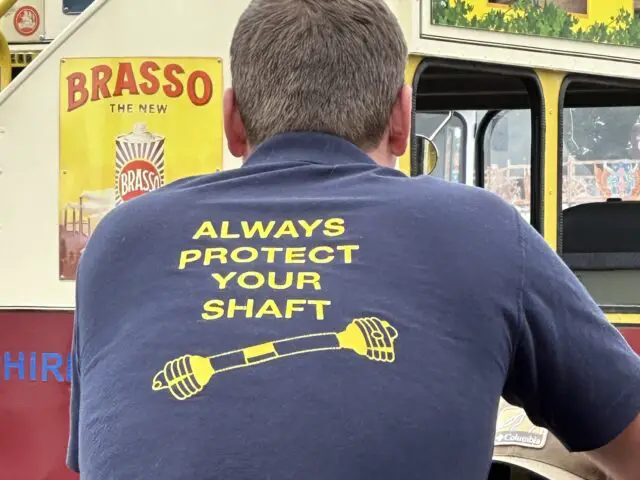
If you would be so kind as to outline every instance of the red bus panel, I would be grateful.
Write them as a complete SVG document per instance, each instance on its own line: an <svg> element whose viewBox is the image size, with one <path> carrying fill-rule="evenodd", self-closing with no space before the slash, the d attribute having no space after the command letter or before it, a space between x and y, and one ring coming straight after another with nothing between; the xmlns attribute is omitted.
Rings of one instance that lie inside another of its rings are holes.
<svg viewBox="0 0 640 480"><path fill-rule="evenodd" d="M78 475L68 470L65 464L68 430L68 409L70 381L69 358L72 334L73 312L10 312L0 311L0 433L0 478L15 480L78 480Z"/></svg>

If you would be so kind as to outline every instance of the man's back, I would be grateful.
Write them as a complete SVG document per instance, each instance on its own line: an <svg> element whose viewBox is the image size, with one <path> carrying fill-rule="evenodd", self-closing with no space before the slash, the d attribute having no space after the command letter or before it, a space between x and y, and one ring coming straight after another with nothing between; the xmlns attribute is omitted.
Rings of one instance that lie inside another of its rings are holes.
<svg viewBox="0 0 640 480"><path fill-rule="evenodd" d="M392 169L380 168L352 144L328 135L288 134L262 144L241 170L182 181L124 205L103 221L82 260L79 274L77 342L80 392L76 392L80 471L89 479L262 478L346 479L351 478L483 478L489 468L497 403L506 381L514 384L513 393L527 399L526 388L517 384L524 377L539 389L551 387L529 372L510 378L508 373L514 361L528 365L539 361L529 349L516 355L516 343L522 335L524 254L522 224L516 212L490 193L425 178L411 179ZM585 438L576 424L563 432L598 443L598 435Z"/></svg>
<svg viewBox="0 0 640 480"><path fill-rule="evenodd" d="M491 195L424 179L412 180L393 170L379 168L356 148L341 140L305 135L302 139L282 137L262 148L294 144L273 159L262 149L239 171L186 180L124 206L105 220L82 261L78 310L84 321L79 333L82 381L80 462L88 478L201 478L204 470L214 478L293 478L417 478L430 471L430 478L461 478L466 470L487 470L497 398L501 392L509 357L510 329L516 329L518 286L517 269L494 268L501 263L520 261L515 213ZM299 149L301 144L326 142L324 159ZM468 458L463 470L445 472L440 465L453 465L461 454ZM504 249L503 237L511 238L512 251ZM493 294L501 301L486 301Z"/></svg>

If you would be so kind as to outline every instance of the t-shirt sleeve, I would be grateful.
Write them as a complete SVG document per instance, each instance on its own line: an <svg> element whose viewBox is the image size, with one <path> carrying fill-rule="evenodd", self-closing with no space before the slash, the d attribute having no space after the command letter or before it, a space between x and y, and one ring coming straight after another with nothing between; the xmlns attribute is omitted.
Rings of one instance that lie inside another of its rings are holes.
<svg viewBox="0 0 640 480"><path fill-rule="evenodd" d="M518 216L523 263L519 303L520 330L504 390L504 398L511 403L523 407L534 422L549 429L572 451L586 451L598 448L608 443L620 434L640 412L640 358L606 317L574 274L536 231Z"/></svg>
<svg viewBox="0 0 640 480"><path fill-rule="evenodd" d="M73 335L71 351L71 381L70 410L69 414L70 422L69 434L66 461L67 466L72 470L79 473L79 445L78 441L79 423L79 405L81 384L80 383L79 346L78 326L79 310L76 300L76 309L73 330Z"/></svg>

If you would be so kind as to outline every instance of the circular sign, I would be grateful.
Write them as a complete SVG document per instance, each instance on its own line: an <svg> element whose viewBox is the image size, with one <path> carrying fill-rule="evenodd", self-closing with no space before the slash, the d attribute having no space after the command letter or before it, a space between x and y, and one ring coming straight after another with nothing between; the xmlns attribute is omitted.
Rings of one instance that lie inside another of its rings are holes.
<svg viewBox="0 0 640 480"><path fill-rule="evenodd" d="M21 35L27 37L31 36L37 32L40 26L40 15L34 7L30 6L25 6L18 8L14 15L13 22L15 30Z"/></svg>
<svg viewBox="0 0 640 480"><path fill-rule="evenodd" d="M150 162L144 159L137 159L128 163L124 166L119 174L118 183L118 187L120 198L125 202L150 191L160 188L162 185L162 180L156 167Z"/></svg>

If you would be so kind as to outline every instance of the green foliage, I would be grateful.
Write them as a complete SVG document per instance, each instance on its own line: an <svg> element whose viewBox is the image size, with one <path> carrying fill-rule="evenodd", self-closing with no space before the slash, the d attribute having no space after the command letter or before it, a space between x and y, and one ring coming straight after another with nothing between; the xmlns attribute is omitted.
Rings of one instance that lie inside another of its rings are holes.
<svg viewBox="0 0 640 480"><path fill-rule="evenodd" d="M527 35L535 35L610 44L632 46L640 46L640 22L632 12L622 9L607 23L597 22L585 29L581 28L575 29L578 22L576 18L552 3L547 3L543 0L516 0L506 9L493 9L481 17L473 14L473 6L465 0L432 0L432 19L437 24Z"/></svg>

